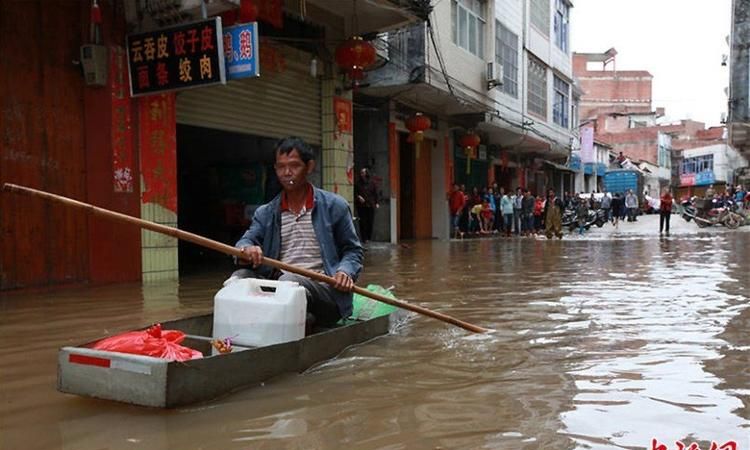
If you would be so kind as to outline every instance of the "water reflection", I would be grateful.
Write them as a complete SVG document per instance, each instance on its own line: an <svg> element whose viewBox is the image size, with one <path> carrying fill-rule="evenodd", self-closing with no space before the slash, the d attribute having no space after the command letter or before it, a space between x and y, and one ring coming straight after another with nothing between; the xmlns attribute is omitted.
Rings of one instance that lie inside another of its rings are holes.
<svg viewBox="0 0 750 450"><path fill-rule="evenodd" d="M206 404L170 411L148 409L56 393L56 349L152 322L210 311L213 295L227 273L207 273L182 280L179 285L125 285L29 294L0 293L0 448L47 449L149 448L258 449L476 449L647 448L654 436L662 442L697 440L704 443L734 440L747 449L748 411L744 403L750 396L750 378L747 368L750 316L747 308L749 233L708 237L541 240L481 240L448 243L426 242L404 246L372 245L364 281L393 286L400 297L493 329L490 335L474 335L415 315L392 334L344 352L341 357L308 370L303 376L288 375Z"/></svg>
<svg viewBox="0 0 750 450"><path fill-rule="evenodd" d="M745 305L746 298L728 292L721 287L735 282L725 270L731 247L721 238L703 241L660 241L658 251L653 251L648 241L631 244L623 255L640 247L641 263L636 265L626 256L621 256L615 243L610 256L621 263L621 272L604 272L589 281L574 281L563 284L572 293L560 300L572 311L586 314L593 324L587 339L577 350L586 354L585 360L570 368L568 373L574 377L577 389L572 410L562 414L566 433L583 447L604 448L646 446L653 437L670 444L677 440L703 442L707 448L712 440L723 442L732 439L743 445L747 442L745 429L747 421L733 412L743 404L734 394L719 387L720 379L704 369L704 362L720 358L719 349L726 343L717 336Z"/></svg>

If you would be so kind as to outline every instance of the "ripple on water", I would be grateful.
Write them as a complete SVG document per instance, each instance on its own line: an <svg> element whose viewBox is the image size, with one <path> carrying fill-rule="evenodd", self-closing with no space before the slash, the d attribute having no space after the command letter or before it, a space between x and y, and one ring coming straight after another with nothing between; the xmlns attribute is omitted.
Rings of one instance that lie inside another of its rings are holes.
<svg viewBox="0 0 750 450"><path fill-rule="evenodd" d="M389 335L344 351L340 357L297 375L286 375L209 403L171 411L149 410L55 393L56 348L168 318L210 311L212 295L225 273L186 279L180 285L143 288L131 285L62 291L43 295L1 295L0 300L0 399L0 445L4 448L113 448L320 449L498 449L647 448L654 437L665 443L692 436L703 441L735 439L745 449L750 418L750 374L748 370L750 311L746 308L750 233L731 239L702 236L652 240L645 235L553 241L515 239L456 242L419 242L409 248L376 246L369 253L363 281L393 286L398 297L491 329L492 333L474 334L413 314Z"/></svg>

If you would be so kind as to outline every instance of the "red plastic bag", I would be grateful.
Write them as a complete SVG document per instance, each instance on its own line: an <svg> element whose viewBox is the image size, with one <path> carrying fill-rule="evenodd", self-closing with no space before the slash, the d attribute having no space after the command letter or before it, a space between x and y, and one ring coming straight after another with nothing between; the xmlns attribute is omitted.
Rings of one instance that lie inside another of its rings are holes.
<svg viewBox="0 0 750 450"><path fill-rule="evenodd" d="M92 349L157 357L175 361L184 361L203 357L202 352L180 345L186 334L176 330L162 330L161 324L157 324L145 330L129 332L106 338L95 343Z"/></svg>

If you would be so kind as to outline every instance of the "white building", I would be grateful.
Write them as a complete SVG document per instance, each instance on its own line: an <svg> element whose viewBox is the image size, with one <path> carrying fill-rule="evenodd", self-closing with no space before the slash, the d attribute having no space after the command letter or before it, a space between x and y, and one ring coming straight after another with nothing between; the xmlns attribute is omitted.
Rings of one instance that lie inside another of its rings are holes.
<svg viewBox="0 0 750 450"><path fill-rule="evenodd" d="M569 165L575 172L575 177L573 187L573 191L578 193L583 192L589 193L594 192L601 192L603 188L603 178L610 164L612 147L602 142L594 141L594 161L589 163L581 164L581 158L579 149L574 150L571 155Z"/></svg>
<svg viewBox="0 0 750 450"><path fill-rule="evenodd" d="M701 195L709 185L714 185L720 193L725 186L736 182L735 177L737 170L748 166L748 160L732 147L724 142L711 145L683 150L679 173L680 177L680 192L684 195Z"/></svg>
<svg viewBox="0 0 750 450"><path fill-rule="evenodd" d="M561 190L572 184L573 171L563 166L569 155L576 115L572 100L572 59L569 40L571 3L564 0L444 0L435 2L427 23L381 36L380 47L384 62L381 68L368 74L366 85L355 94L355 103L362 106L355 114L355 126L367 127L367 133L355 133L355 157L358 165L368 165L387 182L382 191L390 199L389 206L376 216L376 227L384 233L374 238L395 242L402 238L448 238L446 193L453 182L479 188L496 183L507 190L521 185L540 193L549 186ZM405 121L416 112L424 113L433 121L418 152L409 139ZM474 154L460 147L461 136L473 129L481 138L480 148Z"/></svg>

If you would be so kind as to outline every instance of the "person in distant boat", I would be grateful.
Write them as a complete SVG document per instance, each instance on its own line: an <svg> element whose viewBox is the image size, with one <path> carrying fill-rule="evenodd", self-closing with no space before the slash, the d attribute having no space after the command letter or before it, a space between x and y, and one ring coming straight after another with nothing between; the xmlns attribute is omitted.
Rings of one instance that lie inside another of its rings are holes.
<svg viewBox="0 0 750 450"><path fill-rule="evenodd" d="M259 278L295 281L306 289L307 297L308 326L330 326L352 314L352 292L354 283L362 269L363 249L356 232L349 206L346 200L336 194L313 187L306 178L315 168L314 153L301 138L289 137L279 141L276 148L274 168L283 191L268 203L261 206L256 210L250 227L236 244L252 267L236 270L232 276L239 278ZM260 264L264 255L295 266L324 273L337 281L335 287L294 274L282 272Z"/></svg>

